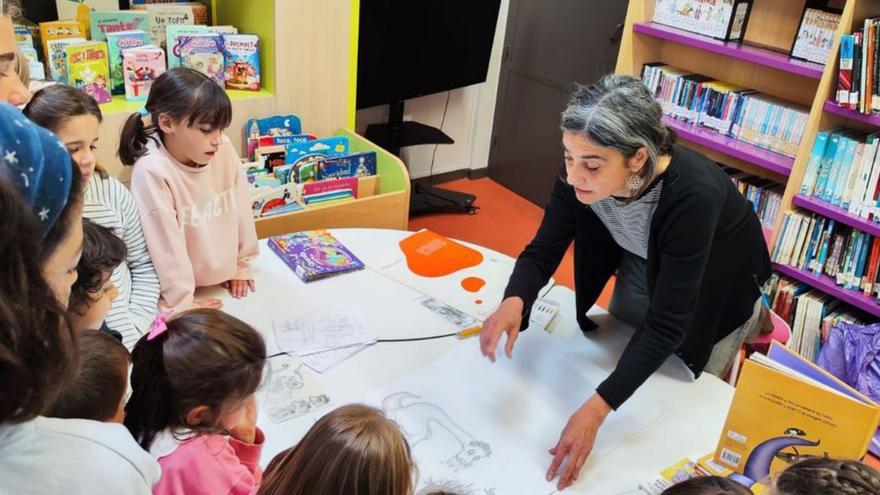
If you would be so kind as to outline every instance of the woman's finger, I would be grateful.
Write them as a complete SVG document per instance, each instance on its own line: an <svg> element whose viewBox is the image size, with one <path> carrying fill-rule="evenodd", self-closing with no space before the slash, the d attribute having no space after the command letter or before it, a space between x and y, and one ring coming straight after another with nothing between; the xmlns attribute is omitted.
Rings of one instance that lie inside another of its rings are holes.
<svg viewBox="0 0 880 495"><path fill-rule="evenodd" d="M555 448L556 452L546 475L546 480L550 481L556 477L558 469L562 464L569 452L570 447L567 443L563 443L563 439L561 437L559 442Z"/></svg>
<svg viewBox="0 0 880 495"><path fill-rule="evenodd" d="M506 329L507 337L507 341L505 347L505 353L508 358L512 358L512 354L514 346L514 344L518 337L519 333L519 329L511 327Z"/></svg>

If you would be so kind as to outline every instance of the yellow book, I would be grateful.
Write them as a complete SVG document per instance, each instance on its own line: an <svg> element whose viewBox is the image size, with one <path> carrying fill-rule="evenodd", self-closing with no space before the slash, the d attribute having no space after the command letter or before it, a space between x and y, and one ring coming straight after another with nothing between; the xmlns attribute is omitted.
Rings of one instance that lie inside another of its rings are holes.
<svg viewBox="0 0 880 495"><path fill-rule="evenodd" d="M80 38L87 39L87 30L83 24L74 20L64 20L60 21L43 22L39 24L44 60L49 60L49 53L48 42L52 40L61 39Z"/></svg>
<svg viewBox="0 0 880 495"><path fill-rule="evenodd" d="M877 429L880 418L880 407L868 398L835 378L814 364L774 341L767 356L755 354L744 363L737 388L714 457L715 461L735 472L732 477L745 484L764 481L798 459L811 456L824 456L857 459L865 455L869 443Z"/></svg>

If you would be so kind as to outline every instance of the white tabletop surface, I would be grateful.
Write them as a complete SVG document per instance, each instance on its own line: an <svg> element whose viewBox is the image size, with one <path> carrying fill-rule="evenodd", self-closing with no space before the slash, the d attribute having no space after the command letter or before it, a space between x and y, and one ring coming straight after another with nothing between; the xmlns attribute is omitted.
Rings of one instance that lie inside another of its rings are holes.
<svg viewBox="0 0 880 495"><path fill-rule="evenodd" d="M241 300L234 300L219 288L200 291L199 296L213 296L224 300L224 310L250 323L264 335L270 355L278 352L272 329L273 321L320 313L359 311L381 340L428 336L452 332L456 328L436 318L426 319L424 309L415 302L421 294L369 268L383 262L409 232L373 229L335 229L331 232L364 262L368 269L307 284L302 283L284 263L262 243L260 256L253 264L257 292ZM631 493L641 482L656 476L661 469L684 457L704 454L714 450L734 389L715 377L705 374L695 381L683 363L672 357L637 393L651 396L662 410L659 420L635 439L589 465L580 478L594 481L604 487L601 493ZM261 416L259 422L267 437L262 459L264 466L279 452L295 444L319 417L339 405L357 401L367 391L391 382L425 366L461 341L451 338L415 342L375 344L317 377L331 401L330 407L277 425ZM562 286L548 287L546 297L561 304L559 313L551 324L552 334L568 342L593 363L610 373L633 330L595 306L588 314L601 327L585 338L575 322L575 292ZM587 480L564 493L595 493ZM487 254L500 255L482 247L469 245ZM489 306L499 301L485 301Z"/></svg>

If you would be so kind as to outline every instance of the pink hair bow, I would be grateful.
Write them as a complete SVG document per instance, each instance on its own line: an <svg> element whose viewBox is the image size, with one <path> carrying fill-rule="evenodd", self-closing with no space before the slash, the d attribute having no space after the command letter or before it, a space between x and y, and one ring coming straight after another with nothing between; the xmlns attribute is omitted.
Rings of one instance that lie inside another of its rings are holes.
<svg viewBox="0 0 880 495"><path fill-rule="evenodd" d="M159 313L156 318L151 327L148 335L146 340L150 341L166 332L167 330L167 324L166 319L172 313L166 310Z"/></svg>

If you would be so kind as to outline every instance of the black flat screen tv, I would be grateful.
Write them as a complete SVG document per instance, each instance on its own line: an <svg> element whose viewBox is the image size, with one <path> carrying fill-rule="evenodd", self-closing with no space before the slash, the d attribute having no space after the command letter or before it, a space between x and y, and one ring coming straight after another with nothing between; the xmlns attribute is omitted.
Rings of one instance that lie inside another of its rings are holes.
<svg viewBox="0 0 880 495"><path fill-rule="evenodd" d="M500 7L500 0L360 0L357 83L357 109L387 104L467 86L485 81Z"/></svg>

